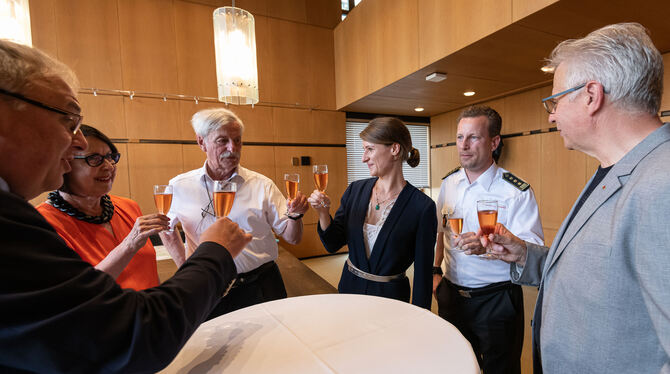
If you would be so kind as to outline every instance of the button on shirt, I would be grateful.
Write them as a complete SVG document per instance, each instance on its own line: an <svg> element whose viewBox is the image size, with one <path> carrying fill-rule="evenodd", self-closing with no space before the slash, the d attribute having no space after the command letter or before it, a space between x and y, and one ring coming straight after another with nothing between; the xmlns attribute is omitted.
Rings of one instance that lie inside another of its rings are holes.
<svg viewBox="0 0 670 374"><path fill-rule="evenodd" d="M503 179L503 173L508 172L494 163L472 183L470 184L463 168L446 178L442 182L437 204L438 224L438 232L444 232L444 255L446 267L445 277L453 283L464 287L477 288L486 286L492 283L510 281L510 265L500 260L491 260L471 255L465 255L463 251L451 249L449 238L451 234L448 228L442 226L442 215L454 211L463 217L463 226L462 233L477 232L479 228L477 205L477 200L498 200L498 215L497 222L501 223L520 239L543 246L543 233L538 208L532 188L522 191Z"/></svg>
<svg viewBox="0 0 670 374"><path fill-rule="evenodd" d="M237 183L237 190L232 208L228 217L242 229L252 234L253 239L234 260L238 273L248 272L267 262L275 260L278 255L278 246L273 232L280 236L287 227L287 205L286 200L272 180L260 174L239 166L229 180ZM186 236L186 247L195 250L200 242L200 234L216 221L212 204L214 180L206 173L206 166L176 176L168 183L173 186L173 201L168 216L171 220L171 227L180 221Z"/></svg>

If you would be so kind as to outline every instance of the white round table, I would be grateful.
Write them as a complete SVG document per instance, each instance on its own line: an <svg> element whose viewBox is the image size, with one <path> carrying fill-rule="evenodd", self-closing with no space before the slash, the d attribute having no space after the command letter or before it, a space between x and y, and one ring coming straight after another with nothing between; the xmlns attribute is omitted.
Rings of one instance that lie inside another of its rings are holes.
<svg viewBox="0 0 670 374"><path fill-rule="evenodd" d="M329 294L288 298L251 306L216 318L201 325L169 366L162 373L282 373L424 373L431 372L469 374L479 374L479 368L469 343L454 326L428 311L404 302L373 296L341 294Z"/></svg>

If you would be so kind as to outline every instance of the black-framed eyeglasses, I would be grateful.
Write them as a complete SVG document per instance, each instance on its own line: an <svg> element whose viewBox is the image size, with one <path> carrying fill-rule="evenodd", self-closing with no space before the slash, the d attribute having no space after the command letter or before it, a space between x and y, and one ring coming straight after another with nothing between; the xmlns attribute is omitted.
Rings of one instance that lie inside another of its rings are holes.
<svg viewBox="0 0 670 374"><path fill-rule="evenodd" d="M63 115L64 115L67 120L66 128L71 132L73 136L76 135L81 125L83 120L83 116L75 113L48 105L36 100L28 98L22 95L16 93L10 92L0 88L0 93L20 100L38 107Z"/></svg>
<svg viewBox="0 0 670 374"><path fill-rule="evenodd" d="M74 159L84 159L87 164L92 167L96 167L101 165L105 159L109 161L114 165L116 165L121 157L121 153L109 153L105 156L96 153L86 156L74 156Z"/></svg>
<svg viewBox="0 0 670 374"><path fill-rule="evenodd" d="M555 94L546 98L542 99L542 102L546 111L550 114L555 113L559 98L562 96L580 89L585 87L586 83L577 86L561 92Z"/></svg>

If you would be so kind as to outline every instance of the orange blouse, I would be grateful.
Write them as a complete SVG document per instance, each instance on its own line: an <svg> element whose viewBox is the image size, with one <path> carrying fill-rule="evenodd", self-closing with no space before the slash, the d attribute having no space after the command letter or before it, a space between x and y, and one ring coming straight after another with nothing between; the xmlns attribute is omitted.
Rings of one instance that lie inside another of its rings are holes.
<svg viewBox="0 0 670 374"><path fill-rule="evenodd" d="M114 213L110 222L114 235L101 225L81 221L62 212L47 203L40 204L37 209L54 228L67 244L79 254L81 258L94 266L103 260L115 247L119 245L132 229L136 219L143 215L137 203L129 199L110 195L111 200L114 206ZM159 285L155 249L148 239L146 244L134 256L116 280L122 288L129 288L140 290L153 287Z"/></svg>

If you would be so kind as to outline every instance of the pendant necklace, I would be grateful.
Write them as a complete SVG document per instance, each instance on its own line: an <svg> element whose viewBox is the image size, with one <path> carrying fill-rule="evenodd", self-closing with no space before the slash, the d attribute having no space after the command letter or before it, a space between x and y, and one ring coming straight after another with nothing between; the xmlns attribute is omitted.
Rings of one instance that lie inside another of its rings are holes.
<svg viewBox="0 0 670 374"><path fill-rule="evenodd" d="M396 193L391 196L385 200L384 200L380 202L378 192L379 191L375 190L375 197L377 202L375 206L375 210L379 210L380 208L380 203L383 204L390 200L394 198L399 194L397 193Z"/></svg>

